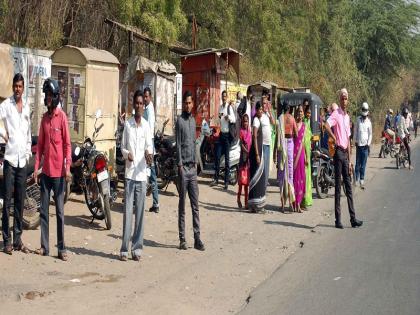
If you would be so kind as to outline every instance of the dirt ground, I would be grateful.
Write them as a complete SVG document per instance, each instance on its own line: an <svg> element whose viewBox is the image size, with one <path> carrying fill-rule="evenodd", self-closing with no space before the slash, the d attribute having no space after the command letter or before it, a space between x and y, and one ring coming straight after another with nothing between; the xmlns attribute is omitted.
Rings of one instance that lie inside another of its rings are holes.
<svg viewBox="0 0 420 315"><path fill-rule="evenodd" d="M231 187L227 193L221 187L209 188L209 178L199 178L202 239L206 246L205 253L193 249L191 210L188 206L186 219L189 248L186 252L178 250L177 211L178 197L173 183L160 197L160 214L146 212L145 220L145 247L141 262L120 262L118 258L122 231L122 206L120 198L112 210L113 228L108 232L103 221L95 221L91 224L90 214L81 197L73 195L65 207L65 238L69 256L69 262L62 262L53 256L45 257L17 252L10 256L0 253L0 313L5 314L63 314L117 314L121 313L154 314L224 314L237 313L245 303L250 292L301 247L309 237L317 232L312 229L319 224L334 227L333 208L333 197L321 200L314 199L314 206L308 211L301 214L279 212L279 197L278 188L272 185L268 187L266 214L255 214L239 210L236 205L236 187ZM368 161L367 178L371 178L385 167L395 167L395 159L377 159L378 149L376 147ZM24 231L23 240L31 249L39 248L40 234L39 230ZM56 231L54 207L50 207L50 246L56 243ZM343 223L349 227L347 207L343 197ZM356 187L355 199L357 212L357 195L369 193L369 181L365 192ZM151 197L146 200L146 210L151 206ZM270 183L275 184L275 175L272 171ZM51 246L50 255L56 255L56 248Z"/></svg>

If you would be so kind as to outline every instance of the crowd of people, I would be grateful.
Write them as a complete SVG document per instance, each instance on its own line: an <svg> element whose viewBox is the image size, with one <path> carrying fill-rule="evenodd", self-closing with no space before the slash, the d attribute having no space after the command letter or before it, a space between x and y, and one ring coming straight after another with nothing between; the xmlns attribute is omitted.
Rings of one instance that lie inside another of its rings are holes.
<svg viewBox="0 0 420 315"><path fill-rule="evenodd" d="M413 169L411 161L411 151L409 143L410 141L410 130L413 130L414 136L416 139L417 135L418 126L420 125L420 118L419 113L416 113L414 117L407 107L404 107L401 111L397 111L395 117L392 109L388 109L385 119L384 127L382 132L389 135L392 140L392 146L400 142L403 144L407 152L409 165L409 169ZM384 152L381 150L379 154L379 157L385 156ZM395 141L398 139L400 141Z"/></svg>
<svg viewBox="0 0 420 315"><path fill-rule="evenodd" d="M219 142L216 148L215 173L211 186L219 185L220 156L225 155L225 169L229 169L229 149L234 141L239 141L241 149L239 167L237 205L256 213L264 213L271 160L275 166L279 191L279 206L283 212L288 203L292 212L302 212L313 204L312 193L311 148L312 141L310 101L306 99L301 104L292 107L286 102L279 104L276 116L269 99L268 91L263 91L261 101L257 101L249 88L245 97L238 93L236 103L228 101L226 91L222 93L222 103L219 110L220 128ZM153 204L149 211L159 213L159 199L154 160L154 133L155 117L150 87L137 91L133 95L133 116L125 120L121 146L122 155L125 160L124 207L122 241L120 252L120 261L127 261L131 250L132 260L139 261L143 250L144 212L147 180L151 184L153 192ZM43 85L44 101L47 108L40 125L34 176L35 181L40 182L41 198L41 247L35 251L38 255L49 256L49 202L52 190L56 207L58 257L64 261L68 260L64 240L64 181L70 181L71 146L67 116L60 106L59 86L56 80L47 79ZM5 123L5 129L0 132L6 143L4 170L6 180L4 185L5 197L2 220L4 252L11 255L14 249L28 254L29 250L22 241L22 216L25 194L26 166L31 155L31 135L29 106L23 101L24 78L18 73L13 79L13 95L0 105L0 117ZM364 223L356 218L351 183L351 136L356 144L356 158L355 177L363 188L367 159L372 139L372 125L369 118L369 105L363 102L360 115L353 125L348 114L349 95L344 87L339 93L339 106L335 103L321 113L318 123L321 128L321 145L329 150L334 159L335 183L335 227L342 229L340 198L342 182L346 194L352 227L359 227ZM196 136L196 122L193 114L194 100L191 91L186 91L183 96L182 114L177 118L175 130L179 187L178 217L179 249L188 250L185 226L185 205L187 192L190 200L193 224L194 248L201 251L206 250L200 234L199 204L199 189L197 181ZM406 134L407 111L403 110L401 117L393 119L391 109L387 115L384 129L391 134L394 128L403 140ZM9 209L12 197L15 201L15 209L12 240L9 224ZM224 171L224 188L228 190L229 172ZM43 160L42 173L38 175L41 160ZM132 234L133 216L134 220L134 230Z"/></svg>

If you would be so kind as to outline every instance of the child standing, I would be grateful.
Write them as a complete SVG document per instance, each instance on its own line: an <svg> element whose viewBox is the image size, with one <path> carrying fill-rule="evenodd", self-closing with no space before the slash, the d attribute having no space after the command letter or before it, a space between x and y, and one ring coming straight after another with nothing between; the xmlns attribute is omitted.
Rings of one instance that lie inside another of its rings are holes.
<svg viewBox="0 0 420 315"><path fill-rule="evenodd" d="M241 197L242 191L242 187L244 187L245 204L245 208L248 209L248 192L250 176L249 155L249 150L250 152L252 138L251 133L249 126L249 118L247 114L244 114L242 118L241 125L240 135L241 149L240 161L239 166L239 175L238 188L237 199L238 207L242 209Z"/></svg>

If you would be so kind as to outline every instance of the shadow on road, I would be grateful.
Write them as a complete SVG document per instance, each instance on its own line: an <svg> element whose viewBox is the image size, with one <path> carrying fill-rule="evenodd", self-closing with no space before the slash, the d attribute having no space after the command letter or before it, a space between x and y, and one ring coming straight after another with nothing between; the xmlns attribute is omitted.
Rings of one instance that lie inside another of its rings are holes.
<svg viewBox="0 0 420 315"><path fill-rule="evenodd" d="M392 170L397 170L397 168L395 167L391 167L387 166L382 168L382 169L386 169L389 170L387 169Z"/></svg>
<svg viewBox="0 0 420 315"><path fill-rule="evenodd" d="M214 204L202 202L199 203L204 207L202 208L204 208L208 210L218 211L225 212L236 212L254 214L249 211L250 210L245 209L241 209L237 207L231 207L224 205L218 204Z"/></svg>
<svg viewBox="0 0 420 315"><path fill-rule="evenodd" d="M265 224L280 225L288 227L292 227L306 229L314 229L315 227L310 226L296 223L292 222L278 221L274 221L264 220L264 222Z"/></svg>
<svg viewBox="0 0 420 315"><path fill-rule="evenodd" d="M110 259L119 259L119 256L102 252L97 251L90 249L78 247L67 247L67 250L73 252L78 255L84 255L100 257Z"/></svg>
<svg viewBox="0 0 420 315"><path fill-rule="evenodd" d="M71 216L65 215L65 225L81 228L85 229L104 230L105 230L105 222L102 220L94 220L92 223L92 216L83 215Z"/></svg>
<svg viewBox="0 0 420 315"><path fill-rule="evenodd" d="M148 247L164 248L173 249L178 249L178 246L174 245L162 244L152 240L144 239L144 245ZM122 236L114 234L109 234L106 236L113 238L117 240L122 240Z"/></svg>
<svg viewBox="0 0 420 315"><path fill-rule="evenodd" d="M218 191L222 193L226 193L230 195L235 196L237 195L237 191L235 190L227 189L229 190L224 190L224 188L220 187L212 187L213 189ZM238 187L236 186L231 186L230 184L230 187Z"/></svg>

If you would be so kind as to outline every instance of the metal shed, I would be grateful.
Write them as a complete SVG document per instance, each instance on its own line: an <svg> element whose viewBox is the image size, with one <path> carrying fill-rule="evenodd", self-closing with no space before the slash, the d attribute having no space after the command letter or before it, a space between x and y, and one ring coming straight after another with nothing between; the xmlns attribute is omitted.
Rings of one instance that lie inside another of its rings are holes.
<svg viewBox="0 0 420 315"><path fill-rule="evenodd" d="M169 122L165 130L165 134L173 134L174 124L174 119L176 115L175 97L176 93L176 79L177 71L174 65L165 61L155 62L148 59L142 56L136 56L131 58L125 70L122 88L122 107L130 118L133 106L132 99L134 92L138 89L142 90L146 87L150 88L152 92L152 99L154 106L156 122L155 125L156 130L161 129L164 121L169 117Z"/></svg>
<svg viewBox="0 0 420 315"><path fill-rule="evenodd" d="M25 81L23 97L25 102L30 106L31 112L31 128L32 134L37 134L42 116L46 109L44 105L42 90L42 86L45 79L51 76L51 59L52 51L34 49L18 47L14 47L6 44L0 44L0 67L2 70L2 75L0 79L0 101L12 95L12 81L14 74L19 73L23 75Z"/></svg>
<svg viewBox="0 0 420 315"><path fill-rule="evenodd" d="M97 149L106 152L112 163L115 161L115 132L117 127L118 111L119 89L119 62L117 58L109 52L102 50L87 48L82 48L71 46L63 46L55 51L51 57L52 61L52 77L58 80L60 86L62 105L68 116L71 138L72 142L82 143L86 137L91 137L94 131L95 111L100 108L102 112L102 117L99 122L105 124L99 133L96 143Z"/></svg>
<svg viewBox="0 0 420 315"><path fill-rule="evenodd" d="M231 66L235 71L239 79L239 67L241 54L236 50L229 48L218 49L211 48L207 49L194 51L188 54L181 56L181 66L183 93L188 89L193 94L194 100L194 104L193 113L195 117L198 129L203 119L210 120L210 125L218 125L219 123L217 114L220 106L221 99L220 95L222 90L226 88L221 85L221 80L226 79L228 67Z"/></svg>

